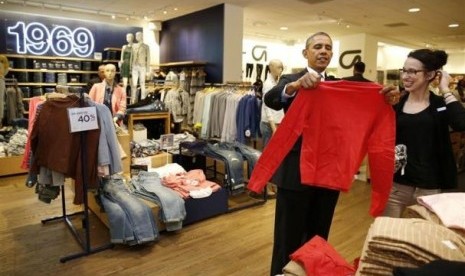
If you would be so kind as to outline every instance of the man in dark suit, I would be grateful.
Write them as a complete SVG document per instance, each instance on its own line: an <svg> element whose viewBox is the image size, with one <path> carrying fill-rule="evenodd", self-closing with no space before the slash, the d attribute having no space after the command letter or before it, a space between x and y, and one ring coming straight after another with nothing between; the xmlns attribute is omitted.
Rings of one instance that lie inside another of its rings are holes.
<svg viewBox="0 0 465 276"><path fill-rule="evenodd" d="M353 76L343 78L341 79L351 81L368 82L372 82L364 77L363 74L365 71L365 63L360 61L354 64L353 71Z"/></svg>
<svg viewBox="0 0 465 276"><path fill-rule="evenodd" d="M317 234L327 240L334 211L339 195L339 191L305 185L301 183L299 166L300 162L301 138L299 138L294 146L285 158L276 173L274 179L278 188L276 202L274 237L273 254L270 275L282 274L282 269L289 261L289 255ZM265 95L265 102L267 106L276 110L282 109L286 112L291 104L299 88L315 88L320 81L328 80L325 71L331 60L333 53L332 40L329 35L323 32L318 32L309 37L306 41L306 46L302 53L307 60L307 68L297 74L283 75L276 86Z"/></svg>

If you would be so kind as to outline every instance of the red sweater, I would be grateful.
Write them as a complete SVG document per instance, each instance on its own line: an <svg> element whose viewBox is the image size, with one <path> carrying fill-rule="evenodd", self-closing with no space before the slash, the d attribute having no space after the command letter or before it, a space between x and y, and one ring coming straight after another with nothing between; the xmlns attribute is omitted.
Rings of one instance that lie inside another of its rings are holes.
<svg viewBox="0 0 465 276"><path fill-rule="evenodd" d="M307 275L320 275L343 276L350 276L355 275L355 268L346 261L343 258L328 242L321 237L317 235L303 245L291 255L291 259L302 265Z"/></svg>
<svg viewBox="0 0 465 276"><path fill-rule="evenodd" d="M384 95L379 93L382 87L377 84L346 81L321 82L317 89L309 90L301 89L291 105L279 127L260 157L253 171L247 188L256 192L261 192L297 139L302 135L302 142L300 166L301 180L303 184L328 188L343 191L348 191L352 185L354 175L359 168L363 158L368 153L372 187L372 198L370 210L371 215L376 216L381 214L386 204L392 183L394 164L395 130L395 114L391 106L385 103Z"/></svg>

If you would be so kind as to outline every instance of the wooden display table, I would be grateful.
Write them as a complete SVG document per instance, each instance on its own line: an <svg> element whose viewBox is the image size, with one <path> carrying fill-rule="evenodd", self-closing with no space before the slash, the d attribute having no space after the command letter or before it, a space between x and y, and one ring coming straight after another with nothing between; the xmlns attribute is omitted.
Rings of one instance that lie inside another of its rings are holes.
<svg viewBox="0 0 465 276"><path fill-rule="evenodd" d="M130 137L130 141L134 140L133 139L133 131L134 123L135 121L146 120L164 120L164 128L165 126L164 134L166 134L170 133L170 113L168 112L149 112L145 113L133 113L128 115L128 132Z"/></svg>
<svg viewBox="0 0 465 276"><path fill-rule="evenodd" d="M27 173L28 171L23 169L20 167L23 159L23 155L19 155L21 156L16 156L0 157L0 176L12 175L17 174Z"/></svg>

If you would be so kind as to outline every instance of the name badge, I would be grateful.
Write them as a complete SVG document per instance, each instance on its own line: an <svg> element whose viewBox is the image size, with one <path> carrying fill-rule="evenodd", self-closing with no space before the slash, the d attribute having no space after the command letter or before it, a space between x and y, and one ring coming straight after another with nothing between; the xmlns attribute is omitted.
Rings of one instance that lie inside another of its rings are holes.
<svg viewBox="0 0 465 276"><path fill-rule="evenodd" d="M445 105L444 107L441 107L437 108L437 111L440 112L447 110L446 109Z"/></svg>

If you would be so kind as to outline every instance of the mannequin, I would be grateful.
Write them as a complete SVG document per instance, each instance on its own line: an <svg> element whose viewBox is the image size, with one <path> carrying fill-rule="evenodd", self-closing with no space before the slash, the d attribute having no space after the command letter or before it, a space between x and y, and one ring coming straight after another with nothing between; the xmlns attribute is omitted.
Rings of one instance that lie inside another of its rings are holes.
<svg viewBox="0 0 465 276"><path fill-rule="evenodd" d="M5 77L8 72L9 68L9 63L7 57L3 55L0 55L0 127L2 127L3 118L4 114L5 94L6 87L5 84Z"/></svg>
<svg viewBox="0 0 465 276"><path fill-rule="evenodd" d="M120 59L119 66L120 70L122 79L123 81L123 88L126 92L127 90L128 80L130 76L131 68L131 58L133 50L133 46L134 36L132 33L128 33L127 35L126 33L126 40L128 44L124 45L122 48L121 61Z"/></svg>
<svg viewBox="0 0 465 276"><path fill-rule="evenodd" d="M137 32L135 36L137 41L133 46L133 51L131 57L132 74L131 97L131 103L135 103L137 99L137 85L139 81L141 92L141 99L144 99L146 97L146 93L145 84L146 74L150 72L149 68L150 62L150 50L148 45L143 42L143 32Z"/></svg>
<svg viewBox="0 0 465 276"><path fill-rule="evenodd" d="M89 97L95 102L104 104L109 107L111 111L115 122L121 123L123 118L126 111L126 91L120 86L118 84L115 79L116 71L116 66L113 64L106 64L105 67L105 79L100 83L95 84L92 88L89 93Z"/></svg>

